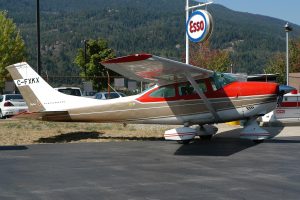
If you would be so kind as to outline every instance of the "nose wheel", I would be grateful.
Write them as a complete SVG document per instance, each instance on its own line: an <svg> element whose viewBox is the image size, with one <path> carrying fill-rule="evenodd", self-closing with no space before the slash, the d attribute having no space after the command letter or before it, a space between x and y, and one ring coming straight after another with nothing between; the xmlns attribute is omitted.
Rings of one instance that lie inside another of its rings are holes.
<svg viewBox="0 0 300 200"><path fill-rule="evenodd" d="M200 136L202 135L198 136L202 139L200 140L204 140L208 141L212 139L213 135L204 135Z"/></svg>

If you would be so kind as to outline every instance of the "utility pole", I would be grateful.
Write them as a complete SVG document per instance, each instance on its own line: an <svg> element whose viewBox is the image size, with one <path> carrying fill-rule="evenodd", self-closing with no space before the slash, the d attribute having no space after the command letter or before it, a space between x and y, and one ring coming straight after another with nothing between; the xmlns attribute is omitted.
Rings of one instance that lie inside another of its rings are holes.
<svg viewBox="0 0 300 200"><path fill-rule="evenodd" d="M36 0L36 19L37 27L36 25L37 37L37 72L40 76L41 74L41 61L40 44L40 9L39 0Z"/></svg>
<svg viewBox="0 0 300 200"><path fill-rule="evenodd" d="M87 60L87 44L88 40L84 40L84 65L85 63L84 68L85 80L87 76L87 66L86 68Z"/></svg>
<svg viewBox="0 0 300 200"><path fill-rule="evenodd" d="M289 39L289 32L292 31L292 27L288 25L290 24L286 23L286 25L284 26L286 34L286 85L289 85L289 47L288 43Z"/></svg>

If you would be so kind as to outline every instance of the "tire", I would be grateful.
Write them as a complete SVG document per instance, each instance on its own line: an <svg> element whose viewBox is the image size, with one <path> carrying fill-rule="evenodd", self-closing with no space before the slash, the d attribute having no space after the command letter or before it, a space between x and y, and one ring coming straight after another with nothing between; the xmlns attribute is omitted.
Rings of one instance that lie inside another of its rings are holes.
<svg viewBox="0 0 300 200"><path fill-rule="evenodd" d="M4 119L5 118L2 113L2 110L0 108L0 119Z"/></svg>
<svg viewBox="0 0 300 200"><path fill-rule="evenodd" d="M199 137L202 139L203 140L211 140L213 135L204 135Z"/></svg>
<svg viewBox="0 0 300 200"><path fill-rule="evenodd" d="M252 141L256 144L260 144L264 142L264 140L254 140Z"/></svg>

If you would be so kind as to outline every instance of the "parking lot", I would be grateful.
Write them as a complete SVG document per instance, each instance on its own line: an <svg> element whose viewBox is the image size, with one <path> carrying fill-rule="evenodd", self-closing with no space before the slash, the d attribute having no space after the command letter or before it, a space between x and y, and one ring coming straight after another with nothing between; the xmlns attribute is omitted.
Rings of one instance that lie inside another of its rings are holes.
<svg viewBox="0 0 300 200"><path fill-rule="evenodd" d="M226 131L216 137L211 141L196 140L191 145L180 145L174 142L162 141L133 141L94 143L60 144L44 144L9 146L0 146L0 199L273 199L299 199L300 177L300 155L299 151L300 147L299 127L290 127L279 130L276 137L261 144L255 145L252 141L242 140L235 136L235 132Z"/></svg>

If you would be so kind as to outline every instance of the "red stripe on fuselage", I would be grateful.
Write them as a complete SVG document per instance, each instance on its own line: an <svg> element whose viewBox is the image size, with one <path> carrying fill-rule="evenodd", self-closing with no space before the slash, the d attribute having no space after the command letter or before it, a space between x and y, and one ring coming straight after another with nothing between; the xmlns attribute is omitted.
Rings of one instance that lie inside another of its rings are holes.
<svg viewBox="0 0 300 200"><path fill-rule="evenodd" d="M228 98L237 97L262 95L277 94L278 90L278 84L274 83L258 82L234 82L227 85L215 91L213 89L210 83L210 79L204 79L208 90L205 94L207 98ZM163 102L168 101L189 100L200 99L200 97L195 93L189 95L181 96L179 95L178 86L181 83L176 83L167 86L171 86L175 87L175 97L154 97L150 96L152 92L154 92L164 85L149 91L142 96L136 99L139 101L142 102Z"/></svg>

